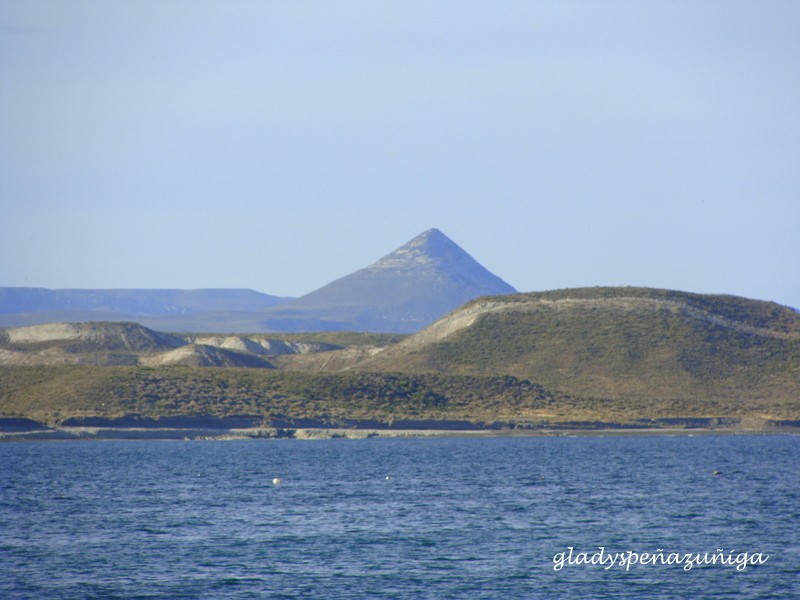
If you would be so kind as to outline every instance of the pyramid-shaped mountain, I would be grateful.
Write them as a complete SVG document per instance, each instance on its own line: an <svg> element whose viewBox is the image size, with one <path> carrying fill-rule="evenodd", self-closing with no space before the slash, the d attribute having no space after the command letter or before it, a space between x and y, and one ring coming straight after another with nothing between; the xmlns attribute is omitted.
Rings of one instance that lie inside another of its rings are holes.
<svg viewBox="0 0 800 600"><path fill-rule="evenodd" d="M411 333L423 328L457 307L479 296L515 293L514 288L487 270L439 230L431 228L370 266L334 281L304 296L268 311L269 317L263 324L265 328L277 331L319 331L342 330L380 332Z"/></svg>

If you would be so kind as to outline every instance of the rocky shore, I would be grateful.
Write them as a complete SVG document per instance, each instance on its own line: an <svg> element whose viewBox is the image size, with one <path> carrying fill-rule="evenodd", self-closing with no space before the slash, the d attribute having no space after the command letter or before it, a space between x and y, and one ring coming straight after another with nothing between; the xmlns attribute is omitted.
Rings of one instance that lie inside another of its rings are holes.
<svg viewBox="0 0 800 600"><path fill-rule="evenodd" d="M481 437L504 436L641 435L678 435L764 433L800 433L800 421L756 421L745 419L666 419L632 423L581 422L572 421L541 423L474 423L466 421L402 421L390 423L370 422L361 423L349 422L344 426L333 426L328 422L315 423L308 419L298 421L286 420L272 424L257 423L254 419L243 417L228 420L199 417L156 420L127 417L119 420L93 418L69 419L55 427L24 418L0 418L0 441L63 440L197 440L254 439L359 439L379 437L405 438L410 437Z"/></svg>

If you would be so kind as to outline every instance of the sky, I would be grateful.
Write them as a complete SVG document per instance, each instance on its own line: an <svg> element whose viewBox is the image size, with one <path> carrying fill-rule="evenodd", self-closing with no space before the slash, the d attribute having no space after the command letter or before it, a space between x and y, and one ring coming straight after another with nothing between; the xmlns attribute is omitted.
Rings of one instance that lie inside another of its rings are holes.
<svg viewBox="0 0 800 600"><path fill-rule="evenodd" d="M601 285L631 285L745 296L800 307L800 3L794 0L492 1L4 0L0 3L0 285L57 288L247 288L282 296L300 296L375 261L431 227L439 228L483 265L522 292Z"/></svg>

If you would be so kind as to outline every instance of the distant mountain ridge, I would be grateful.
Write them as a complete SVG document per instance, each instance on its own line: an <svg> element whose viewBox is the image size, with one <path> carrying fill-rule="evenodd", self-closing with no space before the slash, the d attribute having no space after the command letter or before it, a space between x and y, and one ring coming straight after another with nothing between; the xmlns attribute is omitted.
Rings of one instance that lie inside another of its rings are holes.
<svg viewBox="0 0 800 600"><path fill-rule="evenodd" d="M197 290L141 289L100 290L25 288L0 287L0 327L15 327L57 322L134 321L161 331L192 333L234 333L344 331L385 333L412 333L428 325L464 303L479 296L515 293L514 288L490 272L438 229L429 229L373 264L332 282L297 299L273 296L247 289L205 289Z"/></svg>
<svg viewBox="0 0 800 600"><path fill-rule="evenodd" d="M156 321L181 323L202 316L233 312L249 312L261 310L286 302L289 298L274 296L247 289L205 289L189 290L167 289L54 289L23 287L0 287L0 326L19 326L58 322L117 321L134 321L150 324Z"/></svg>
<svg viewBox="0 0 800 600"><path fill-rule="evenodd" d="M280 331L315 331L338 330L409 333L419 330L466 302L480 296L509 294L516 292L514 288L482 266L464 250L435 227L426 231L371 265L332 282L304 296L268 310L268 315L263 324L268 329Z"/></svg>

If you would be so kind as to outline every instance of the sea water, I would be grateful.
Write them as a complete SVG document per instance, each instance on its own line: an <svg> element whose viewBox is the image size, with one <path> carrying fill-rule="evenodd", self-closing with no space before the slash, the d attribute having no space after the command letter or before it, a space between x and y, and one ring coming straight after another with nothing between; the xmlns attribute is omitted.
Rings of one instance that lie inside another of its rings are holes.
<svg viewBox="0 0 800 600"><path fill-rule="evenodd" d="M282 440L159 442L25 442L0 444L0 598L787 598L800 598L800 435L679 436Z"/></svg>

